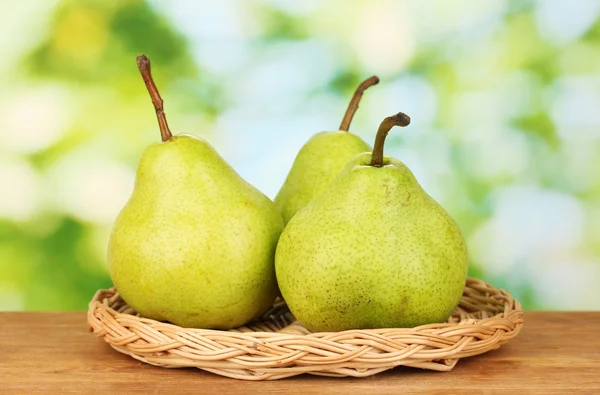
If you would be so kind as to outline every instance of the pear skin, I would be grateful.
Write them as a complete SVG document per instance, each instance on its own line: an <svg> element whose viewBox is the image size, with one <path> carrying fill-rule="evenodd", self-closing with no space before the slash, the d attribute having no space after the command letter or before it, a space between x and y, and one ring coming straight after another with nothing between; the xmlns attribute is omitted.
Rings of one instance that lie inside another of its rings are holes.
<svg viewBox="0 0 600 395"><path fill-rule="evenodd" d="M149 74L149 62L145 56L140 67L157 109L163 142L153 144L146 149L138 164L135 187L131 197L116 219L109 241L108 256L109 273L118 292L129 305L145 317L170 322L185 327L228 329L240 326L262 314L271 306L278 292L274 269L274 255L278 238L283 228L283 219L272 201L240 177L206 141L189 135L172 135L166 123L160 97Z"/></svg>
<svg viewBox="0 0 600 395"><path fill-rule="evenodd" d="M277 280L282 294L294 316L311 331L320 332L389 327L411 327L431 323L443 322L452 314L462 295L467 277L468 259L466 245L458 225L445 210L424 191L408 168L400 160L369 153L362 153L353 158L320 195L294 216L283 231L278 244L275 261ZM379 166L373 165L373 160L382 162ZM399 121L395 125L404 126Z"/></svg>
<svg viewBox="0 0 600 395"><path fill-rule="evenodd" d="M322 132L315 135L301 148L284 183L274 201L276 205L281 212L286 223L300 210L322 192L344 167L347 162L358 153L371 151L371 147L358 136L348 132L350 124L365 90L369 87L377 84L379 80L375 75L362 82L355 91L338 131Z"/></svg>
<svg viewBox="0 0 600 395"><path fill-rule="evenodd" d="M297 156L283 186L274 201L281 212L285 222L289 221L297 212L313 200L317 195L321 193L352 157L359 153L369 151L371 148L359 136L343 131L322 132L315 135L302 147Z"/></svg>

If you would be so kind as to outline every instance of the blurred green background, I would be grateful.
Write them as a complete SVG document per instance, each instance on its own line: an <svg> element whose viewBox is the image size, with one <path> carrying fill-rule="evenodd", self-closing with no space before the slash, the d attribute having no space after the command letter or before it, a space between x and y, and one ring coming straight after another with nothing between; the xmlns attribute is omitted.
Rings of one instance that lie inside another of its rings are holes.
<svg viewBox="0 0 600 395"><path fill-rule="evenodd" d="M0 310L84 310L96 289L111 286L104 258L112 222L132 191L136 163L145 147L160 138L153 109L134 62L140 52L149 56L173 132L199 135L209 140L244 178L274 198L300 148L315 132L337 129L355 85L376 73L382 82L367 92L351 129L370 143L382 118L402 110L412 116L411 127L390 133L385 153L400 158L411 168L425 189L457 219L467 238L471 256L471 274L511 291L527 309L600 310L600 3L595 0L559 1L433 0L429 1L253 0L246 1L36 0L10 3L10 12L0 13L0 96Z"/></svg>

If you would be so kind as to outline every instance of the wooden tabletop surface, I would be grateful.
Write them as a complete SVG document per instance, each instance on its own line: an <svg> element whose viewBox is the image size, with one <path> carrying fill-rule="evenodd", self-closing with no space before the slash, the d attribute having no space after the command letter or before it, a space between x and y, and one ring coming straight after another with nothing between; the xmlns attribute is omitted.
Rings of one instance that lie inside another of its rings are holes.
<svg viewBox="0 0 600 395"><path fill-rule="evenodd" d="M172 393L195 394L355 394L368 395L406 393L434 394L479 393L600 394L600 312L526 312L524 327L518 336L500 349L482 355L461 360L452 371L444 373L401 367L367 378L327 378L304 375L278 381L248 382L221 377L195 369L166 369L143 364L114 350L87 330L85 312L42 313L20 312L0 312L0 394L68 394L72 393L131 394Z"/></svg>

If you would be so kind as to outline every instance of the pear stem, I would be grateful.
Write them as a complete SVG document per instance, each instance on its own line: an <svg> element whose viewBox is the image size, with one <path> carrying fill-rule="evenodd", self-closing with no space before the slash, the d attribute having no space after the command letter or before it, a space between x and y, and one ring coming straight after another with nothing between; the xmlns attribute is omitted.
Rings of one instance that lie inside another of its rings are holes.
<svg viewBox="0 0 600 395"><path fill-rule="evenodd" d="M370 87L379 83L380 79L376 76L372 76L361 83L357 88L350 102L343 119L340 125L339 130L344 131L348 131L352 120L354 115L358 109L360 101L365 90Z"/></svg>
<svg viewBox="0 0 600 395"><path fill-rule="evenodd" d="M409 125L411 120L409 116L401 112L400 112L392 116L385 118L380 125L378 129L374 146L370 165L376 167L383 167L383 151L385 140L389 131L390 131L392 127L397 126L405 127Z"/></svg>
<svg viewBox="0 0 600 395"><path fill-rule="evenodd" d="M136 58L138 68L141 74L147 89L149 93L156 112L157 117L161 134L162 141L168 141L172 136L172 135L167 122L163 107L163 101L156 86L151 73L151 67L150 60L143 54Z"/></svg>

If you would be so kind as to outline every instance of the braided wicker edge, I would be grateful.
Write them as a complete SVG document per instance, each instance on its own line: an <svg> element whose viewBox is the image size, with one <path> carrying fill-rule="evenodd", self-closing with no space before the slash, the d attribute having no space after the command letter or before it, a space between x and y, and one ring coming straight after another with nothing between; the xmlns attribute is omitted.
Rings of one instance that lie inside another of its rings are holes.
<svg viewBox="0 0 600 395"><path fill-rule="evenodd" d="M89 305L87 320L90 330L116 350L148 364L169 368L193 367L227 377L246 380L275 380L306 373L314 375L337 377L367 377L398 366L407 366L438 371L450 371L460 358L478 355L500 347L518 334L524 324L521 304L506 291L497 289L482 280L469 278L459 305L446 323L425 325L413 328L392 328L320 333L312 333L296 322L283 301L279 301L259 321L228 331L185 328L139 316L122 300L114 288L97 291Z"/></svg>

